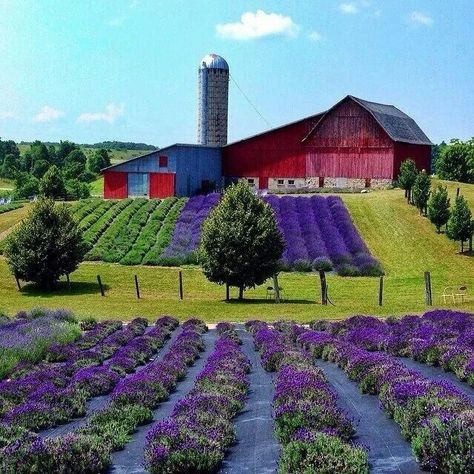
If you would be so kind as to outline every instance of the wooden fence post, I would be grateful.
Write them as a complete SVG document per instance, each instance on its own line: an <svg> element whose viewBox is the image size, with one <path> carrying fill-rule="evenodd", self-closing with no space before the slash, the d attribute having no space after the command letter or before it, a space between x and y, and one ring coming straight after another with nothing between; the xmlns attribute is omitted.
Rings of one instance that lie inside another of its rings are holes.
<svg viewBox="0 0 474 474"><path fill-rule="evenodd" d="M183 281L182 272L183 271L179 270L179 296L180 300L183 300Z"/></svg>
<svg viewBox="0 0 474 474"><path fill-rule="evenodd" d="M22 290L19 278L15 275L15 278L18 289L19 292L23 291Z"/></svg>
<svg viewBox="0 0 474 474"><path fill-rule="evenodd" d="M97 279L101 294L102 298L103 297L105 296L104 290L101 279L100 275L97 275Z"/></svg>
<svg viewBox="0 0 474 474"><path fill-rule="evenodd" d="M137 299L140 299L140 295L139 284L137 275L134 275L135 285Z"/></svg>
<svg viewBox="0 0 474 474"><path fill-rule="evenodd" d="M66 274L66 277L68 289L70 292L71 288L70 278L69 274Z"/></svg>
<svg viewBox="0 0 474 474"><path fill-rule="evenodd" d="M426 271L424 274L425 284L425 299L426 303L428 306L432 306L432 296L431 279L430 272Z"/></svg>
<svg viewBox="0 0 474 474"><path fill-rule="evenodd" d="M379 288L378 301L379 306L382 306L383 302L383 287L384 283L383 280L383 276L380 276L379 284Z"/></svg>
<svg viewBox="0 0 474 474"><path fill-rule="evenodd" d="M458 198L460 194L460 188L458 187L456 191L456 198Z"/></svg>
<svg viewBox="0 0 474 474"><path fill-rule="evenodd" d="M275 301L276 303L280 303L280 289L279 287L277 274L274 274L273 277L273 283L274 289Z"/></svg>
<svg viewBox="0 0 474 474"><path fill-rule="evenodd" d="M229 301L230 299L230 292L229 285L230 284L226 283L226 301Z"/></svg>
<svg viewBox="0 0 474 474"><path fill-rule="evenodd" d="M321 285L321 301L322 305L327 305L327 286L325 272L321 270L320 269L319 273Z"/></svg>

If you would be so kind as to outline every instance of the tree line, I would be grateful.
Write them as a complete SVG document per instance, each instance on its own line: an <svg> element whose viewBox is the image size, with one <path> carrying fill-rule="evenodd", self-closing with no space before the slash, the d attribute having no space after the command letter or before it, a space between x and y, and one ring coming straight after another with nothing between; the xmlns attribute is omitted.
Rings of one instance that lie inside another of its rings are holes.
<svg viewBox="0 0 474 474"><path fill-rule="evenodd" d="M433 191L431 188L431 179L425 170L419 171L416 166L415 161L408 159L401 163L398 185L405 190L405 196L408 203L416 206L421 214L427 217L435 226L439 234L444 225L446 228L446 235L451 239L455 241L459 241L461 245L461 252L464 252L464 243L469 240L469 250L472 251L472 241L474 230L474 222L472 218L472 213L464 196L458 194L455 199L454 206L451 205L446 186L438 185Z"/></svg>
<svg viewBox="0 0 474 474"><path fill-rule="evenodd" d="M447 144L444 142L433 147L432 162L433 171L442 179L467 183L474 183L474 137L464 142L458 139L453 139Z"/></svg>
<svg viewBox="0 0 474 474"><path fill-rule="evenodd" d="M15 199L23 199L38 195L42 195L56 199L68 199L72 200L89 197L90 195L89 183L95 180L101 169L111 165L109 153L105 148L99 148L86 155L79 145L69 141L61 141L57 146L49 145L37 140L30 144L30 148L21 154L17 144L12 140L0 140L0 177L14 180L15 187L14 194Z"/></svg>

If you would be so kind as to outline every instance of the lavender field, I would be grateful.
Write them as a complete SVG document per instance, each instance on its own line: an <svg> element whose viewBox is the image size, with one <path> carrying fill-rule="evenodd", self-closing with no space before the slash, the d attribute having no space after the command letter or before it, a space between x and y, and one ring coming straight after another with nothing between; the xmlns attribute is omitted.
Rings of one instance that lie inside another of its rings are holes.
<svg viewBox="0 0 474 474"><path fill-rule="evenodd" d="M212 209L218 204L220 196L216 193L194 196L188 199L169 198L162 200L131 199L120 201L101 201L96 199L79 202L73 210L84 232L85 238L92 246L85 259L121 263L127 265L139 264L173 266L197 263L196 251L200 243L202 226ZM265 200L274 210L278 224L287 245L282 260L282 268L286 270L306 271L317 270L333 271L342 276L377 276L383 274L382 266L371 254L355 227L343 202L337 197L320 197L266 196Z"/></svg>
<svg viewBox="0 0 474 474"><path fill-rule="evenodd" d="M317 270L334 271L343 276L377 276L383 274L380 263L371 255L366 245L356 229L346 208L341 199L335 196L325 197L320 196L304 197L283 196L285 197L268 196L264 199L274 210L278 224L287 245L283 258L284 265L290 269L307 271L313 268Z"/></svg>
<svg viewBox="0 0 474 474"><path fill-rule="evenodd" d="M141 317L125 325L119 321L87 322L82 333L73 341L49 344L41 361L19 362L0 383L0 472L11 473L49 472L54 473L140 472L161 473L206 472L237 473L248 471L290 473L308 472L375 473L405 472L468 473L473 471L474 427L474 390L471 386L474 314L449 311L433 311L421 316L409 316L396 320L357 316L344 321L313 321L310 328L283 320L270 324L255 319L242 326L224 321L211 328L196 318L181 323L169 316L161 316L151 325ZM45 325L55 326L50 313L35 318ZM6 333L0 333L0 343L5 343ZM458 378L449 371L459 370ZM417 362L416 370L409 364Z"/></svg>

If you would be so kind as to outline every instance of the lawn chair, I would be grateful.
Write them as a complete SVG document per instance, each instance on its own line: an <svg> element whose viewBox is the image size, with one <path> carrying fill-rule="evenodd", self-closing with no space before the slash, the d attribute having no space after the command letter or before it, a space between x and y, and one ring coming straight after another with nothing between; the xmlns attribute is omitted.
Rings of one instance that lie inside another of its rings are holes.
<svg viewBox="0 0 474 474"><path fill-rule="evenodd" d="M468 295L468 289L466 285L455 285L449 286L444 288L442 296L445 305L448 299L451 299L454 304L459 300L459 302L464 303L465 299Z"/></svg>
<svg viewBox="0 0 474 474"><path fill-rule="evenodd" d="M273 286L268 286L267 289L266 294L266 298L269 299L275 299L276 297L275 290ZM278 287L279 289L280 301L282 301L284 300L283 295L283 289L282 287Z"/></svg>

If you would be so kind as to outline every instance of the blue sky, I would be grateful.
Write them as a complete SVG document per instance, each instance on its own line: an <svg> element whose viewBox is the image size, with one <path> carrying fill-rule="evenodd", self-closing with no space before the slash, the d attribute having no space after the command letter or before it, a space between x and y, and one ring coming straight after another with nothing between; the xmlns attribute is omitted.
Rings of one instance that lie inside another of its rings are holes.
<svg viewBox="0 0 474 474"><path fill-rule="evenodd" d="M277 126L326 109L348 94L375 101L394 104L415 118L434 143L454 137L465 139L474 135L474 2L470 0L328 0L259 1L240 0L0 0L0 137L18 140L50 140L69 139L83 143L107 140L138 141L163 146L176 142L196 142L197 64L207 52L216 52L227 59L233 77L271 126ZM264 131L268 126L246 101L231 81L229 108L229 141Z"/></svg>

